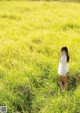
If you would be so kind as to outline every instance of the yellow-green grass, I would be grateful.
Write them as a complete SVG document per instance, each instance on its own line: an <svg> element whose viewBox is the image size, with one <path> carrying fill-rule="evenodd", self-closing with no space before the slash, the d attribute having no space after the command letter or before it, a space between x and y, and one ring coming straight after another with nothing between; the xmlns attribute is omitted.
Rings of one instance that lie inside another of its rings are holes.
<svg viewBox="0 0 80 113"><path fill-rule="evenodd" d="M26 2L27 1L22 2L14 1L15 2L9 1L10 2L5 1L1 1L0 4L0 106L3 105L7 105L8 109L8 113L15 113L19 112L24 113L80 113L80 79L79 75L80 71L80 5L79 3L61 2ZM58 64L60 57L60 50L62 46L67 46L69 50L70 57L69 68L70 71L69 76L70 76L72 81L74 77L76 80L76 85L75 87L73 82L75 81L71 82L69 89L64 95L60 94L57 84L57 76L58 76L57 72Z"/></svg>

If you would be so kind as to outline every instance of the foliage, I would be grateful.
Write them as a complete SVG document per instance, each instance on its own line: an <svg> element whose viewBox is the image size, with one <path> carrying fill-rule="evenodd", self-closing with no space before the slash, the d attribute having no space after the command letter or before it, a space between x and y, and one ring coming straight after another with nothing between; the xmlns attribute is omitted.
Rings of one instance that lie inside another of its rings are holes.
<svg viewBox="0 0 80 113"><path fill-rule="evenodd" d="M38 1L30 2L24 1L17 2L19 1L11 1L7 2L5 1L1 1L0 4L0 105L7 105L8 109L8 113L15 113L19 112L24 113L80 113L80 53L80 5L79 3L61 2L48 2L44 1L36 2ZM69 48L70 60L69 67L70 71L69 76L69 87L67 92L63 95L60 93L57 84L57 70L58 64L60 57L60 48L65 45Z"/></svg>

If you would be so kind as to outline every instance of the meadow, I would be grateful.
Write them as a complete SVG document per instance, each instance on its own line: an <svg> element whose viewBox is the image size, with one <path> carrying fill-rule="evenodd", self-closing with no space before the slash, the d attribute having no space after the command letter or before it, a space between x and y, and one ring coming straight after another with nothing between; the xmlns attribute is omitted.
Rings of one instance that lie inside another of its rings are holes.
<svg viewBox="0 0 80 113"><path fill-rule="evenodd" d="M0 1L0 106L7 105L8 111L8 113L80 113L80 3L76 2L65 2L55 1L51 2L43 1L33 1L35 2L29 1ZM68 91L66 91L63 96L59 91L59 89L57 83L57 79L58 75L57 73L58 65L60 57L60 50L62 46L67 46L69 50L70 57L69 68L70 72L69 73L69 84Z"/></svg>

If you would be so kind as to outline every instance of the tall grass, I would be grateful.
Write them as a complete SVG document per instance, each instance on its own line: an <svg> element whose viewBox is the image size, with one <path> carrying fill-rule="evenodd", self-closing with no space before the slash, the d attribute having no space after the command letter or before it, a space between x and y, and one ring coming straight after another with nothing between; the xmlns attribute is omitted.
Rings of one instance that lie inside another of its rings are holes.
<svg viewBox="0 0 80 113"><path fill-rule="evenodd" d="M39 1L41 2L36 2L11 1L7 2L5 1L1 1L0 4L0 105L7 105L8 109L8 113L18 113L16 112L25 113L80 113L80 76L79 78L80 70L80 16L80 5L79 3L75 3L53 2L45 2ZM64 96L60 94L57 84L57 70L58 64L60 57L60 51L61 47L66 45L69 49L70 59L69 67L70 71L69 76L70 77L69 90L65 92ZM74 83L74 79L76 79L75 85Z"/></svg>

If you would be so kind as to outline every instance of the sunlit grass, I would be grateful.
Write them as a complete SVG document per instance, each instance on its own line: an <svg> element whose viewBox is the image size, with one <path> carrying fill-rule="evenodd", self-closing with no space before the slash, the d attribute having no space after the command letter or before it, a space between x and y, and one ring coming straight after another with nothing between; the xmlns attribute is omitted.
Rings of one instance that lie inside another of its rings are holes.
<svg viewBox="0 0 80 113"><path fill-rule="evenodd" d="M2 1L0 3L0 105L7 105L8 107L8 113L15 113L19 112L24 113L80 113L80 99L79 101L80 95L80 79L79 75L80 71L80 16L80 5L79 3L71 2L36 2L25 2L27 1L22 2L14 1L15 2L9 1L10 2ZM60 50L62 46L66 46L69 48L70 60L69 66L70 72L69 76L72 81L70 85L69 90L63 95L60 94L57 84L57 72L58 64L60 57ZM76 84L74 87L74 77L76 80Z"/></svg>

